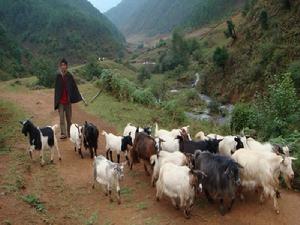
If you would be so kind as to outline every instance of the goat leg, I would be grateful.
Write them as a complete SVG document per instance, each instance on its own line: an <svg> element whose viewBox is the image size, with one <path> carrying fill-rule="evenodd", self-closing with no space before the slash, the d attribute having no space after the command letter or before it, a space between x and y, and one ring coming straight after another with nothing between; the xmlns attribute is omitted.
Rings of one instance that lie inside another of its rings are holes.
<svg viewBox="0 0 300 225"><path fill-rule="evenodd" d="M97 158L97 148L94 148L94 154Z"/></svg>
<svg viewBox="0 0 300 225"><path fill-rule="evenodd" d="M207 190L205 188L204 192L209 203L214 203L214 201Z"/></svg>
<svg viewBox="0 0 300 225"><path fill-rule="evenodd" d="M113 163L113 159L112 152L111 149L109 153L110 153L110 158Z"/></svg>
<svg viewBox="0 0 300 225"><path fill-rule="evenodd" d="M83 159L83 155L80 147L78 151L82 159Z"/></svg>
<svg viewBox="0 0 300 225"><path fill-rule="evenodd" d="M89 148L90 152L91 159L93 159L93 149L91 147Z"/></svg>
<svg viewBox="0 0 300 225"><path fill-rule="evenodd" d="M117 154L117 163L120 163L120 156L121 155Z"/></svg>
<svg viewBox="0 0 300 225"><path fill-rule="evenodd" d="M219 207L221 215L224 216L225 214L225 212L224 201L222 197L220 200L220 209Z"/></svg>

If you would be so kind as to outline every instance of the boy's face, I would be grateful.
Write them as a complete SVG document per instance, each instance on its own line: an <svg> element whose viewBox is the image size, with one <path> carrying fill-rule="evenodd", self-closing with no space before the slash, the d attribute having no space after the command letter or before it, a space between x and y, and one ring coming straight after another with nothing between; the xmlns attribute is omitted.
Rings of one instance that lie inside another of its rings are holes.
<svg viewBox="0 0 300 225"><path fill-rule="evenodd" d="M65 74L67 71L68 67L65 63L61 63L60 65L60 69L63 74Z"/></svg>

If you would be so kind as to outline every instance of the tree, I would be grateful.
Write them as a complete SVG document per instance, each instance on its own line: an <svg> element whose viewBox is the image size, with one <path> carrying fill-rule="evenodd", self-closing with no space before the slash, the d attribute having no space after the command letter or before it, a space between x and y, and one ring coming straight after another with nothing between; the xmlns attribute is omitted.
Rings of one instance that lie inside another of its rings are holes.
<svg viewBox="0 0 300 225"><path fill-rule="evenodd" d="M225 76L225 66L227 61L229 57L229 55L227 49L224 47L220 48L222 47L217 47L215 51L214 52L213 57L213 61L216 66L221 67L223 71L223 75Z"/></svg>
<svg viewBox="0 0 300 225"><path fill-rule="evenodd" d="M37 76L38 80L38 84L45 87L50 88L54 87L55 79L55 67L54 63L48 60L42 59L38 59L33 62L33 73Z"/></svg>
<svg viewBox="0 0 300 225"><path fill-rule="evenodd" d="M232 20L228 20L227 23L227 31L224 32L226 37L228 38L230 37L234 40L238 39L237 38L235 28L234 22L233 24Z"/></svg>
<svg viewBox="0 0 300 225"><path fill-rule="evenodd" d="M144 67L142 67L138 75L138 79L140 83L143 83L145 80L150 79L150 72Z"/></svg>
<svg viewBox="0 0 300 225"><path fill-rule="evenodd" d="M259 129L261 133L265 138L276 137L288 134L299 121L299 107L300 103L297 96L294 84L291 78L291 74L287 73L276 77L275 83L269 86L267 95L259 98L256 104L257 109L258 113L258 125L260 125Z"/></svg>
<svg viewBox="0 0 300 225"><path fill-rule="evenodd" d="M266 11L264 10L262 11L261 11L260 15L259 20L261 24L262 29L266 30L267 28L268 30L268 15Z"/></svg>

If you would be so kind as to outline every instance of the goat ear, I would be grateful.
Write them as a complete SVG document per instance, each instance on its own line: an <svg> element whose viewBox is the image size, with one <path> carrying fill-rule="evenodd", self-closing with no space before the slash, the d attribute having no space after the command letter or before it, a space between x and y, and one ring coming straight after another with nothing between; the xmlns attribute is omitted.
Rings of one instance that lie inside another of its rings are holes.
<svg viewBox="0 0 300 225"><path fill-rule="evenodd" d="M23 121L20 121L19 122L22 126L23 124L24 126Z"/></svg>
<svg viewBox="0 0 300 225"><path fill-rule="evenodd" d="M290 157L291 160L296 160L298 159L294 157Z"/></svg>

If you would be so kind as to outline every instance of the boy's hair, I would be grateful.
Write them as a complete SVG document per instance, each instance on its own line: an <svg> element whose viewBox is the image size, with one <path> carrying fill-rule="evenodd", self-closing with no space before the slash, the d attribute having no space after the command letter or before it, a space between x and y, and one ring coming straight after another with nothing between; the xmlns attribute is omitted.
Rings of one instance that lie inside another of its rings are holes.
<svg viewBox="0 0 300 225"><path fill-rule="evenodd" d="M66 59L64 58L62 58L60 62L60 65L63 63L67 65L68 65L68 63Z"/></svg>

